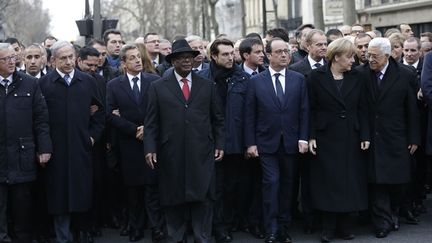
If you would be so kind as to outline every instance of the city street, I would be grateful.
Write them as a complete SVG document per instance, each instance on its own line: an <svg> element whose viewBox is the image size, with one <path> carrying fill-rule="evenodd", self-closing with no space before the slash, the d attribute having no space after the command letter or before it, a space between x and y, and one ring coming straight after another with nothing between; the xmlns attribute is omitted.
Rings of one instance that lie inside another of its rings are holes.
<svg viewBox="0 0 432 243"><path fill-rule="evenodd" d="M428 197L427 204L429 212L420 216L421 221L419 225L407 225L402 222L399 231L391 232L387 238L381 239L375 238L370 227L362 226L355 226L353 232L356 236L356 238L349 242L362 243L369 243L373 242L388 243L428 243L432 242L432 197ZM301 231L301 227L294 225L291 234L293 242L302 242L306 243L319 242L319 233L317 232L312 235L306 235ZM102 238L96 238L96 243L117 243L128 242L128 237L120 237L117 230L104 230ZM237 232L234 235L234 243L254 243L263 242L263 240L257 240L247 233ZM138 242L141 243L151 243L151 232L146 231L145 239ZM337 239L332 242L343 242L345 241ZM193 242L192 236L190 237L188 242Z"/></svg>

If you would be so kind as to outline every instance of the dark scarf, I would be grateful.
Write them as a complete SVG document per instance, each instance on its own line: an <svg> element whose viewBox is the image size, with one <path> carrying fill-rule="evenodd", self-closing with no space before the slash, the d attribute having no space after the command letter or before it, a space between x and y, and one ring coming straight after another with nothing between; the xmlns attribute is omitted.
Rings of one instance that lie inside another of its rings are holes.
<svg viewBox="0 0 432 243"><path fill-rule="evenodd" d="M110 66L118 68L120 65L120 58L118 57L107 56L107 59L105 59L109 62L108 63Z"/></svg>
<svg viewBox="0 0 432 243"><path fill-rule="evenodd" d="M217 91L220 96L225 108L228 85L228 81L229 82L235 70L235 66L229 69L220 66L216 64L214 60L213 59L210 63L210 68L213 79L216 84L218 88Z"/></svg>

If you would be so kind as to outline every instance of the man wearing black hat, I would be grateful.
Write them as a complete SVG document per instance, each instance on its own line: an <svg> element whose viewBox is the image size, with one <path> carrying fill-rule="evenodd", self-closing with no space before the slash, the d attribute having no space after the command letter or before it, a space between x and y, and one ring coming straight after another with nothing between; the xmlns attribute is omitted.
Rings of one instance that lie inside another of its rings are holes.
<svg viewBox="0 0 432 243"><path fill-rule="evenodd" d="M220 103L213 82L203 78L191 72L193 59L200 53L192 50L183 38L173 43L173 52L165 58L175 67L170 74L151 84L148 93L147 115L145 121L144 146L146 161L151 168L158 167L161 204L165 207L165 215L170 243L185 241L185 232L187 223L190 219L194 233L195 242L210 242L212 215L212 206L211 199L213 199L214 163L223 159L224 139L224 121Z"/></svg>

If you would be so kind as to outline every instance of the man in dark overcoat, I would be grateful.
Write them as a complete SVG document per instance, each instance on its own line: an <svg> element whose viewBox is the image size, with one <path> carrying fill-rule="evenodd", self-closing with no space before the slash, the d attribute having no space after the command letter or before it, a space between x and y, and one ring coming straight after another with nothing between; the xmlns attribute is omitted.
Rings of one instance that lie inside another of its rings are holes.
<svg viewBox="0 0 432 243"><path fill-rule="evenodd" d="M123 174L123 180L126 187L128 196L129 224L130 229L129 236L129 241L137 241L143 237L144 229L144 206L147 212L150 226L152 230L152 235L155 240L163 238L162 230L163 224L162 216L159 204L159 197L157 183L157 174L156 170L151 170L147 165L144 158L143 135L145 133L144 124L144 120L146 115L147 101L147 94L150 83L160 78L158 75L151 74L143 72L142 60L139 51L135 45L124 45L120 52L120 58L125 70L126 74L109 81L107 88L107 107L106 111L109 124L115 129L118 136L118 140L121 170ZM120 114L112 114L116 110Z"/></svg>
<svg viewBox="0 0 432 243"><path fill-rule="evenodd" d="M411 161L409 156L415 152L420 141L419 126L419 116L416 104L416 74L409 68L391 58L391 45L388 39L382 38L375 38L369 43L368 56L369 62L358 67L366 83L367 100L369 112L369 123L371 134L371 147L369 151L369 182L371 186L370 195L372 203L372 219L376 232L376 237L383 238L387 236L390 230L399 228L398 217L398 208L401 203L401 196L402 188L410 181Z"/></svg>
<svg viewBox="0 0 432 243"><path fill-rule="evenodd" d="M36 80L20 71L15 71L15 55L10 43L0 43L0 242L12 242L9 233L14 232L15 238L13 242L26 243L31 241L31 215L33 203L31 194L32 182L36 179L37 169L36 157L41 165L45 165L50 158L52 151L52 146L49 134L48 117L48 112L45 101Z"/></svg>
<svg viewBox="0 0 432 243"><path fill-rule="evenodd" d="M148 106L145 124L144 147L147 163L153 168L158 167L161 203L165 208L165 215L170 241L177 242L183 239L189 218L190 218L196 242L210 242L212 215L212 208L214 173L214 162L223 159L224 139L224 125L223 112L213 82L203 78L191 72L193 59L199 51L193 51L184 39L174 42L173 51L167 58L174 66L172 73L151 84L149 91Z"/></svg>
<svg viewBox="0 0 432 243"><path fill-rule="evenodd" d="M54 222L57 242L69 242L73 240L70 229L71 213L76 215L76 227L79 231L79 242L86 242L88 234L84 213L90 209L92 201L92 188L93 170L91 153L94 142L99 139L103 130L104 116L104 110L94 77L75 69L75 53L72 45L65 41L58 41L51 47L52 55L52 61L55 65L56 69L41 78L39 82L47 103L50 121L50 129L54 152L51 160L46 168L45 175L48 208L48 212L54 215ZM91 116L90 109L93 104L99 107Z"/></svg>

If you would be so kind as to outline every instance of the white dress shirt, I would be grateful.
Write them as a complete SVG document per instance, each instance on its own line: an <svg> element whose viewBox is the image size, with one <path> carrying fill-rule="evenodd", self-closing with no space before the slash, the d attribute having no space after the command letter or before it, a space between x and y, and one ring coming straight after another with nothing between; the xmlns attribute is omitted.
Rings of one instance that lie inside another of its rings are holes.
<svg viewBox="0 0 432 243"><path fill-rule="evenodd" d="M183 85L184 85L183 81L180 81L184 78L183 77L179 75L175 70L174 72L175 76L180 86L180 89L183 89ZM192 78L191 71L186 78L188 81L189 90L191 91L192 85Z"/></svg>
<svg viewBox="0 0 432 243"><path fill-rule="evenodd" d="M141 85L140 79L141 73L139 73L139 74L135 76L128 73L127 72L127 76L130 84L131 90L133 90L134 82L131 80L136 77L138 78L137 85L140 92L141 89L140 85Z"/></svg>

